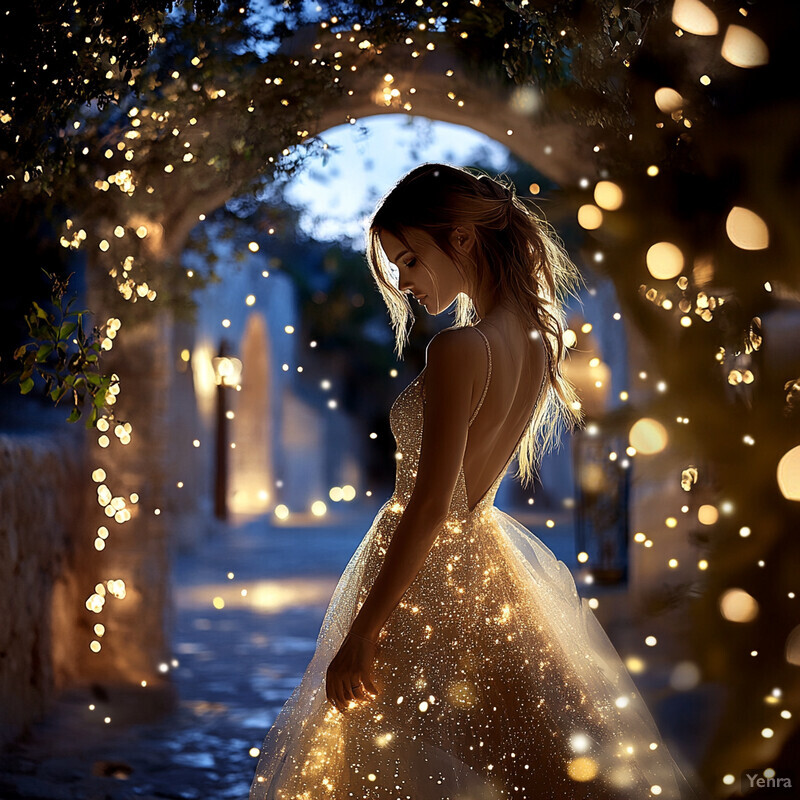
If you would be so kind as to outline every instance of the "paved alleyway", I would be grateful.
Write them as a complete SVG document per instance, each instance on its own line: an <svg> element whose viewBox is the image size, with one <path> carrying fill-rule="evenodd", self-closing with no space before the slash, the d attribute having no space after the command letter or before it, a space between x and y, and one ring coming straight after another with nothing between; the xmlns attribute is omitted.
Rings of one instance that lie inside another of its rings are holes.
<svg viewBox="0 0 800 800"><path fill-rule="evenodd" d="M189 798L246 800L256 761L250 749L258 748L281 706L298 682L312 654L325 608L340 575L378 508L359 511L322 528L318 524L272 527L263 522L225 529L193 553L175 558L174 577L176 606L173 677L179 697L177 711L154 721L126 725L121 721L135 713L136 697L112 697L110 703L84 692L68 692L49 716L0 759L0 800L23 798L102 800ZM577 566L569 530L559 535L558 529L541 534L548 544L571 568ZM541 533L542 528L520 514L519 520ZM110 706L116 709L110 725L102 721ZM222 598L225 607L215 608L213 599Z"/></svg>

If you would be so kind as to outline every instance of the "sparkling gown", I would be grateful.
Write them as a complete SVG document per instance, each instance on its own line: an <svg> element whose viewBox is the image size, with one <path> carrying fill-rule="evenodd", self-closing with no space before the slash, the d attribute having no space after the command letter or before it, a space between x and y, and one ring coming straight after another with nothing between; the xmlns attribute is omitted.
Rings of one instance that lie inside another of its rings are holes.
<svg viewBox="0 0 800 800"><path fill-rule="evenodd" d="M493 485L470 510L462 465L446 519L423 566L380 631L373 673L381 694L340 714L326 699L325 674L381 567L386 549L413 488L422 438L425 369L394 400L389 419L399 452L394 493L379 511L341 576L326 613L311 662L265 738L249 794L250 800L373 800L501 800L670 798L684 800L697 797L670 755L640 694L586 600L579 597L571 572L535 535L492 503L522 437ZM469 425L480 410L491 376L491 347L484 333L489 367L483 394Z"/></svg>

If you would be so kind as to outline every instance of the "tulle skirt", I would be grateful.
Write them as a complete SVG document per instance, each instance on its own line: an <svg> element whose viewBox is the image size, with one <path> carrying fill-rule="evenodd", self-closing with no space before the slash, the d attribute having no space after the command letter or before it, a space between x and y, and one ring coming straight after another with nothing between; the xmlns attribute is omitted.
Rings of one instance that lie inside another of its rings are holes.
<svg viewBox="0 0 800 800"><path fill-rule="evenodd" d="M378 799L447 800L658 798L689 800L698 797L666 748L655 723L623 663L585 599L579 596L571 572L534 534L496 506L464 521L447 521L416 578L380 632L374 669L379 695L339 713L326 699L325 674L374 580L400 515L393 497L382 506L345 569L330 601L310 664L266 736L250 790L250 800Z"/></svg>

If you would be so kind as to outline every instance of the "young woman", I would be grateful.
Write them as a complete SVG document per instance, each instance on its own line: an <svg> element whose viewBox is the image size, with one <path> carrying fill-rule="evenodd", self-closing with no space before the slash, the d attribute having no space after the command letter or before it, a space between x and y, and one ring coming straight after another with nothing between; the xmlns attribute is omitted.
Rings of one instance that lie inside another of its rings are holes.
<svg viewBox="0 0 800 800"><path fill-rule="evenodd" d="M563 301L581 285L580 276L550 228L516 197L514 188L488 176L442 164L424 164L404 176L381 202L368 227L367 258L395 330L398 355L406 342L412 294L429 314L440 314L455 304L455 324L430 340L424 369L395 400L388 417L397 443L395 487L345 569L329 605L309 667L265 738L249 799L460 800L692 797L693 791L668 752L637 689L585 599L579 598L571 573L536 536L492 504L499 486L515 454L523 481L533 478L543 453L559 441L559 432L581 423L580 404L573 388L560 372L565 325Z"/></svg>

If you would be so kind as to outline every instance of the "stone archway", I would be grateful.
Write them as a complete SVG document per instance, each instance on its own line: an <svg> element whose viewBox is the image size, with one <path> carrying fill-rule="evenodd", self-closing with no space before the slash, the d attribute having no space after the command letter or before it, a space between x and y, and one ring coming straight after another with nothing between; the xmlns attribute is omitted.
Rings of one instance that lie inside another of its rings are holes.
<svg viewBox="0 0 800 800"><path fill-rule="evenodd" d="M169 424L176 327L168 310L159 312L157 305L134 324L136 310L130 313L112 351L105 356L108 367L120 376L122 390L115 410L119 418L131 420L135 440L126 448L100 449L87 442L89 464L106 470L113 495L137 492L141 499L133 511L133 520L115 538L130 541L131 547L109 547L104 554L92 553L83 563L85 578L81 592L101 575L125 580L138 603L110 602L103 613L109 620L101 653L89 653L64 668L78 680L117 680L136 684L145 679L151 688L166 680L158 665L169 662L169 599L167 591L171 528L177 523L160 511L176 507L168 477L171 449ZM500 142L554 181L574 185L580 177L594 178L591 142L568 114L540 116L535 93L524 93L462 61L448 40L441 40L437 49L410 62L407 51L399 46L353 54L360 69L348 77L349 93L321 99L306 132L308 138L350 120L382 113L406 113L467 126ZM110 192L92 222L97 235L124 219L153 232L143 242L149 262L167 272L174 269L197 218L220 207L260 172L256 160L234 159L226 172L206 171L194 181L172 181L162 167L163 156L156 142L141 172L148 182L148 195ZM224 143L245 141L250 134L241 120L211 106L184 135L194 146L205 138ZM89 250L89 308L112 309L120 317L119 304L103 255ZM243 92L252 87L255 103L275 103L274 87L265 90L263 75L257 75ZM83 527L89 530L104 522L91 496ZM95 620L81 616L72 635L86 639ZM311 46L300 34L285 46L295 50ZM397 100L383 91L388 85L400 92ZM74 598L75 609L82 609L86 594ZM281 143L276 141L272 148L279 153Z"/></svg>

